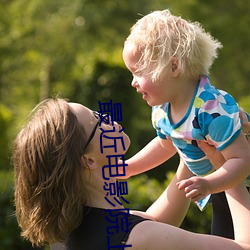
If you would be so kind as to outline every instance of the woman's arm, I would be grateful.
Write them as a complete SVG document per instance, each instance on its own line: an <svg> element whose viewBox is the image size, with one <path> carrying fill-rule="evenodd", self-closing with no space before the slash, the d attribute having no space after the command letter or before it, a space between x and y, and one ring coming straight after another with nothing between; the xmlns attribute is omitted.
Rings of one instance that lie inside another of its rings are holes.
<svg viewBox="0 0 250 250"><path fill-rule="evenodd" d="M176 183L181 180L191 177L193 175L184 164L181 160L179 166L175 175L168 186L158 199L148 208L146 212L134 211L129 211L132 213L140 216L146 218L173 225L179 227L181 224L186 214L189 207L190 200L185 197L185 193L177 188Z"/></svg>
<svg viewBox="0 0 250 250"><path fill-rule="evenodd" d="M244 184L241 184L241 185L225 191L229 205L232 216L234 228L235 240L248 244L250 250L250 236L249 232L250 214L250 196L248 191Z"/></svg>
<svg viewBox="0 0 250 250"><path fill-rule="evenodd" d="M150 249L159 250L181 250L185 249L190 250L212 250L210 249L218 250L222 249L239 250L250 250L250 244L249 230L250 220L250 197L247 193L245 186L238 186L227 191L226 192L233 219L233 222L235 226L235 240L233 240L221 237L209 235L193 233L170 225L153 221L144 221L136 225L131 232L126 245L131 244L133 249L140 250Z"/></svg>
<svg viewBox="0 0 250 250"><path fill-rule="evenodd" d="M179 227L183 221L189 207L190 203L190 199L187 199L184 192L178 189L176 183L181 180L189 178L193 175L186 166L182 160L181 160L176 173L169 185L159 198L149 207L146 213L151 215L155 217L157 221L163 222L169 224Z"/></svg>
<svg viewBox="0 0 250 250"><path fill-rule="evenodd" d="M247 178L250 173L250 149L248 144L242 132L235 140L233 143L223 150L221 152L222 156L225 158L225 162L219 169L212 173L206 176L202 177L194 177L192 180L192 184L187 188L186 192L192 192L192 190L197 190L200 194L195 198L198 199L204 197L210 193L217 193L231 188L240 184Z"/></svg>
<svg viewBox="0 0 250 250"><path fill-rule="evenodd" d="M185 249L189 250L208 250L212 249L217 250L223 249L238 250L250 250L250 239L249 235L250 215L250 197L248 192L244 185L240 185L226 191L226 193L233 220L235 236L235 240L233 240L221 237L209 235L193 233L167 224L154 221L144 221L135 226L131 232L128 240L125 244L132 244L132 249L143 250L147 249L162 250L181 250ZM171 190L170 186L175 183L178 173L169 186L164 192L162 196L146 211L155 216L159 216L166 222L172 218L168 219L167 216L172 216L174 212L173 210L178 209L178 206L186 203L175 203L175 197L170 196L172 201L168 199L168 194ZM186 166L181 162L179 168L182 174L179 177L184 177L191 174L186 172ZM211 157L220 159L220 152L215 151ZM162 204L164 209L171 211L164 211L166 218L161 211L158 215L158 213L161 209ZM209 145L204 144L204 149L209 151L211 149ZM169 195L174 195L175 191ZM158 210L157 206L161 206Z"/></svg>

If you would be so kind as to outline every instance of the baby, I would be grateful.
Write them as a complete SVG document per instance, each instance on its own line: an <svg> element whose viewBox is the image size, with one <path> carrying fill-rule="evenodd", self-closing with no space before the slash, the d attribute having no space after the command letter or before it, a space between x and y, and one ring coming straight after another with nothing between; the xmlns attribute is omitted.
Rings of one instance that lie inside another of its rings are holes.
<svg viewBox="0 0 250 250"><path fill-rule="evenodd" d="M198 22L193 23L171 14L169 10L153 12L143 17L132 27L131 32L125 42L123 53L123 58L126 66L133 75L132 85L152 109L152 123L158 136L134 156L127 160L127 176L135 175L155 167L164 162L177 152L184 161L186 165L196 176L178 183L180 189L184 189L186 196L194 201L200 201L202 208L207 202L210 194L221 192L244 181L250 175L250 153L249 146L242 132L238 106L232 96L226 92L215 88L211 83L209 75L209 70L214 60L217 56L217 50L222 47L221 43L204 30ZM217 171L213 171L212 165L198 145L199 140L205 141L215 146L222 154L226 161ZM205 198L205 202L200 199Z"/></svg>

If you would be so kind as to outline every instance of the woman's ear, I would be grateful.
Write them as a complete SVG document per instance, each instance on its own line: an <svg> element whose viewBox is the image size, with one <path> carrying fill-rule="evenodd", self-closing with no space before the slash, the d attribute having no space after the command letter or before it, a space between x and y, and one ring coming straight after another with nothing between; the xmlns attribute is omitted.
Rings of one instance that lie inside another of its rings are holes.
<svg viewBox="0 0 250 250"><path fill-rule="evenodd" d="M94 157L89 156L85 154L85 155L82 156L82 158L85 164L87 164L87 165L89 169L93 169L97 168L97 165L95 160Z"/></svg>
<svg viewBox="0 0 250 250"><path fill-rule="evenodd" d="M174 57L171 59L171 69L174 77L178 76L180 72L179 66L179 62L178 58Z"/></svg>

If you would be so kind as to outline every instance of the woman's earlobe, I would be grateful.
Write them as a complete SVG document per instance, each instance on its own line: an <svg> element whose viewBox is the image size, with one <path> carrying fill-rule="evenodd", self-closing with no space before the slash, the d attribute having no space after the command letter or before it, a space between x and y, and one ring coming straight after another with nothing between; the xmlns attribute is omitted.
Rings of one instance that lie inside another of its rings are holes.
<svg viewBox="0 0 250 250"><path fill-rule="evenodd" d="M83 154L82 159L86 165L87 165L89 169L93 169L97 168L97 166L94 158L86 155L84 155Z"/></svg>

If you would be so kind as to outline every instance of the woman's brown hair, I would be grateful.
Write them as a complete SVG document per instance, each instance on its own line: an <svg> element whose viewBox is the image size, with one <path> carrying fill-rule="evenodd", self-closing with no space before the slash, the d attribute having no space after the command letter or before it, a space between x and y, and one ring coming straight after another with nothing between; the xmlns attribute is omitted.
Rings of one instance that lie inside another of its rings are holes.
<svg viewBox="0 0 250 250"><path fill-rule="evenodd" d="M13 161L15 173L15 198L16 214L18 222L22 230L22 236L29 240L34 245L43 245L47 243L59 242L63 242L71 231L79 225L82 219L83 206L87 195L84 188L83 177L84 167L82 159L84 145L86 142L86 136L84 128L80 126L76 117L71 111L66 100L62 99L48 99L39 104L35 109L31 118L23 129L19 133L14 143L13 156Z"/></svg>

